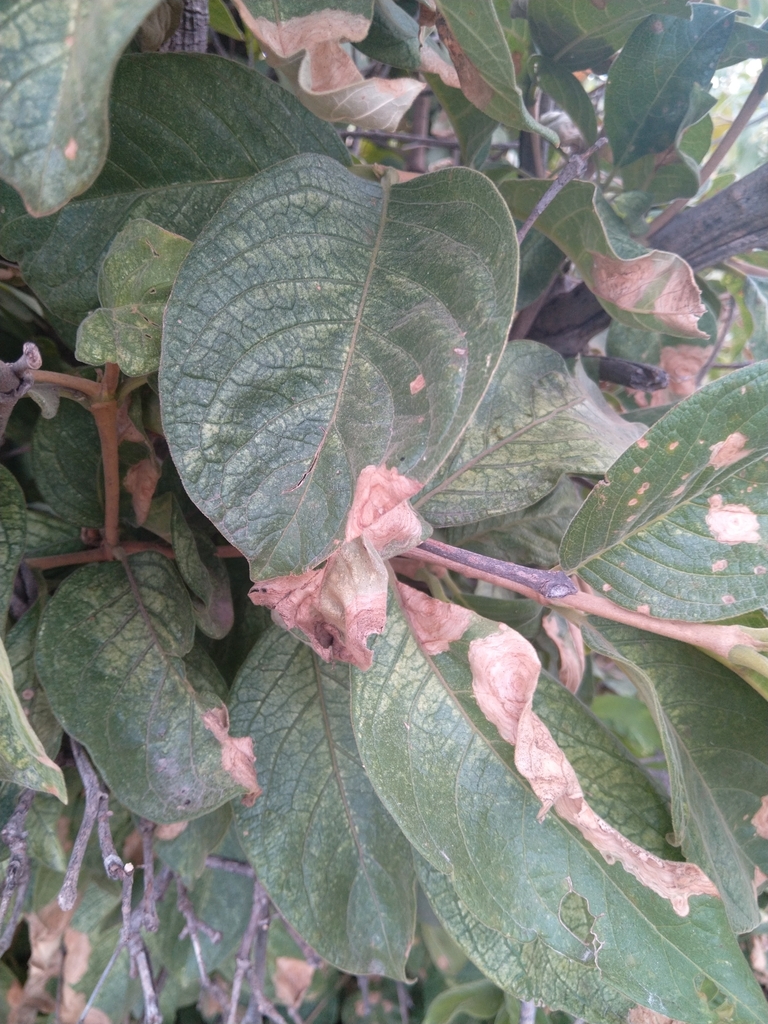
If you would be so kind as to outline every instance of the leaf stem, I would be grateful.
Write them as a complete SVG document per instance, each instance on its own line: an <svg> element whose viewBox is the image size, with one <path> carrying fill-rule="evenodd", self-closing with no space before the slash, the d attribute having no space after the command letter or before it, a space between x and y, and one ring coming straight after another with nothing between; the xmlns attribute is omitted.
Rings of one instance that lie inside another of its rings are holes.
<svg viewBox="0 0 768 1024"><path fill-rule="evenodd" d="M26 563L30 568L42 571L70 566L115 560L116 554L102 546L84 551L26 559ZM145 551L155 551L171 559L175 558L175 553L171 547L156 542L128 541L118 545L127 556Z"/></svg>
<svg viewBox="0 0 768 1024"><path fill-rule="evenodd" d="M50 371L36 370L33 375L35 384L47 384L82 393L88 397L97 400L102 397L102 387L101 383L78 376Z"/></svg>

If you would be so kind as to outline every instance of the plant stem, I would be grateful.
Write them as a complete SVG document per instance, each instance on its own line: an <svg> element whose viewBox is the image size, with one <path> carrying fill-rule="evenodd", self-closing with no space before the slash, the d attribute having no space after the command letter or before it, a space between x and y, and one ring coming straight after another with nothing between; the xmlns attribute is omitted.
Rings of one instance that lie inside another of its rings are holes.
<svg viewBox="0 0 768 1024"><path fill-rule="evenodd" d="M50 371L36 370L34 374L34 384L47 384L82 393L90 398L97 400L102 397L102 385L98 382L89 380L78 376Z"/></svg>
<svg viewBox="0 0 768 1024"><path fill-rule="evenodd" d="M120 487L117 426L117 402L113 399L108 401L92 403L91 408L99 433L101 447L104 482L105 517L104 526L104 539L108 550L119 545L119 501Z"/></svg>
<svg viewBox="0 0 768 1024"><path fill-rule="evenodd" d="M26 563L30 568L42 571L76 565L115 560L115 553L101 546L84 551L27 559ZM128 541L118 545L125 555L130 555L145 551L155 551L172 560L175 556L173 549L169 546L153 542Z"/></svg>

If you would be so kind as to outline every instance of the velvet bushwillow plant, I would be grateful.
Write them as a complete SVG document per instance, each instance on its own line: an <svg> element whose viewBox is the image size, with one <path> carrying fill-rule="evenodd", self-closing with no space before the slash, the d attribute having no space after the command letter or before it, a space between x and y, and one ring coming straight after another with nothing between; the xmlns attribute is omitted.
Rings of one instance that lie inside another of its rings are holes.
<svg viewBox="0 0 768 1024"><path fill-rule="evenodd" d="M601 1024L756 1024L768 1021L768 924L768 234L764 168L707 183L726 157L739 172L740 135L767 90L768 34L721 5L670 0L533 0L513 6L484 0L210 1L209 53L176 52L205 12L205 4L18 0L0 7L0 688L0 1005L11 1024L254 1020L449 1024L452 1019ZM743 62L755 85L733 125L711 149L719 70Z"/></svg>

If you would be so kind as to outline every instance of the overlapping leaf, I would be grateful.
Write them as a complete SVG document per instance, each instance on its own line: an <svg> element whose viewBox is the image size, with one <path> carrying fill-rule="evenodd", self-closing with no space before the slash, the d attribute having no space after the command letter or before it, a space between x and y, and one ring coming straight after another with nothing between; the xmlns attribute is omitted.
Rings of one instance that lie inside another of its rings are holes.
<svg viewBox="0 0 768 1024"><path fill-rule="evenodd" d="M660 13L677 16L684 19L690 18L690 7L680 0L611 0L610 4L584 3L579 0L529 0L528 15L532 36L540 52L570 70L593 68L598 69L620 49L636 25L651 14Z"/></svg>
<svg viewBox="0 0 768 1024"><path fill-rule="evenodd" d="M131 557L125 565L112 563L84 567L67 578L45 610L38 639L36 657L37 669L54 712L66 730L85 745L116 797L136 813L157 822L174 822L201 816L230 799L255 790L250 742L227 736L227 713L216 693L215 670L210 660L203 671L199 659L186 665L183 659L192 649L195 628L189 598L172 564L160 554L144 553Z"/></svg>
<svg viewBox="0 0 768 1024"><path fill-rule="evenodd" d="M26 503L23 492L15 478L5 466L0 465L0 640L4 634L6 619L13 591L14 582L19 563L25 552L26 540Z"/></svg>
<svg viewBox="0 0 768 1024"><path fill-rule="evenodd" d="M762 1021L764 1000L729 929L721 900L694 895L687 916L680 917L666 900L646 888L618 864L611 865L555 815L537 822L538 802L513 766L513 750L483 716L474 698L468 659L468 637L439 646L445 653L428 653L429 645L417 640L408 618L393 599L386 633L376 642L374 667L367 673L353 672L353 724L366 770L379 795L419 853L449 879L457 897L477 920L514 944L538 943L544 954L559 959L561 976L568 965L592 966L601 987L608 986L626 998L679 1020L714 1024L722 1008L736 1021ZM596 746L605 748L599 724L561 688L557 717L539 703L536 708L575 762L580 747L587 764ZM639 775L629 761L622 762L616 742L608 740L621 796L613 802L600 783L599 770L583 786L600 813L637 816L630 802L620 811L631 778ZM665 812L646 780L641 782L655 817L640 830L659 853L666 844L657 829ZM578 1014L581 1010L558 985L538 997ZM594 1007L590 1006L587 1018L616 1019ZM541 677L540 692L560 686ZM629 831L634 825L626 818L621 825Z"/></svg>
<svg viewBox="0 0 768 1024"><path fill-rule="evenodd" d="M49 703L35 671L34 660L34 651L41 613L39 600L18 621L9 632L6 641L6 648L15 686L25 717L40 740L48 756L53 759L59 751L62 735L61 727L52 712Z"/></svg>
<svg viewBox="0 0 768 1024"><path fill-rule="evenodd" d="M568 530L561 549L561 563L567 572L578 572L583 579L621 605L664 617L696 621L718 620L765 606L768 565L768 465L768 365L762 362L735 372L678 404L619 459L603 482L592 492Z"/></svg>
<svg viewBox="0 0 768 1024"><path fill-rule="evenodd" d="M127 376L138 376L156 371L159 366L162 318L166 302L179 267L191 247L191 242L139 217L129 222L112 243L99 272L98 290L101 306L81 323L77 335L76 356L81 361L99 366L107 362L116 362Z"/></svg>
<svg viewBox="0 0 768 1024"><path fill-rule="evenodd" d="M734 24L734 13L726 8L706 3L691 4L692 17L689 21L677 17L663 16L649 18L636 28L611 67L605 97L605 129L609 139L615 164L620 167L650 153L662 153L672 145L689 111L694 88L707 89Z"/></svg>
<svg viewBox="0 0 768 1024"><path fill-rule="evenodd" d="M761 809L761 799L768 794L768 703L736 675L707 656L679 642L658 637L602 619L594 619L586 630L586 640L594 649L620 663L636 683L653 716L660 733L669 770L675 834L687 858L699 864L715 882L723 898L732 927L737 932L751 931L761 921L755 894L756 869L768 876L768 836L758 834L752 820Z"/></svg>
<svg viewBox="0 0 768 1024"><path fill-rule="evenodd" d="M51 419L40 418L35 428L32 444L32 461L36 482L48 504L61 519L75 527L102 527L104 519L101 476L101 451L97 426L90 412L74 401L65 400L60 405L58 413Z"/></svg>
<svg viewBox="0 0 768 1024"><path fill-rule="evenodd" d="M238 63L211 55L175 54L129 55L118 64L110 105L112 139L107 166L90 190L70 203L58 215L42 220L26 216L11 188L0 187L0 252L21 263L24 279L70 333L90 311L98 307L97 280L100 265L115 235L130 218L146 218L166 229L193 240L226 196L244 179L299 152L326 153L343 162L348 160L346 150L331 127L319 122L278 85Z"/></svg>
<svg viewBox="0 0 768 1024"><path fill-rule="evenodd" d="M85 7L77 0L25 0L4 4L0 16L0 62L4 68L0 100L0 176L20 191L30 212L38 217L54 212L92 183L105 161L108 143L107 110L111 80L117 58L158 0L94 0Z"/></svg>
<svg viewBox="0 0 768 1024"><path fill-rule="evenodd" d="M691 268L682 258L672 253L646 249L630 236L618 217L608 205L595 185L581 180L567 184L536 221L536 228L548 237L573 260L585 282L611 316L628 326L686 337L702 337L696 324L705 311ZM547 182L534 180L512 180L501 183L500 189L516 218L524 220L549 186Z"/></svg>
<svg viewBox="0 0 768 1024"><path fill-rule="evenodd" d="M273 629L258 641L239 673L230 700L233 730L250 735L259 754L260 779L265 793L252 808L235 808L241 843L273 901L302 936L325 958L349 973L375 973L405 979L405 960L412 940L415 921L415 881L410 847L373 792L357 752L349 718L349 665L324 665L310 649L290 635Z"/></svg>
<svg viewBox="0 0 768 1024"><path fill-rule="evenodd" d="M542 89L555 100L556 104L567 113L578 128L586 145L591 146L597 138L597 122L593 103L578 79L565 67L541 55L536 61L535 72Z"/></svg>
<svg viewBox="0 0 768 1024"><path fill-rule="evenodd" d="M466 166L480 168L489 155L492 136L499 122L487 116L466 98L462 91L447 85L436 75L426 75L427 82L438 99L452 126L460 145L461 163Z"/></svg>
<svg viewBox="0 0 768 1024"><path fill-rule="evenodd" d="M572 378L559 354L536 342L518 342L508 345L495 377L462 440L425 491L412 504L436 526L455 526L509 513L531 505L554 488L562 472L602 474L637 436L640 429L619 419L607 405L582 370Z"/></svg>
<svg viewBox="0 0 768 1024"><path fill-rule="evenodd" d="M231 197L195 244L179 273L166 313L160 381L164 425L174 460L190 497L249 559L254 579L299 572L328 555L341 534L359 472L367 465L394 464L401 474L424 482L432 476L468 425L500 357L514 306L517 250L512 222L497 192L483 176L464 168L444 171L395 186L359 180L329 158L297 157L256 177Z"/></svg>

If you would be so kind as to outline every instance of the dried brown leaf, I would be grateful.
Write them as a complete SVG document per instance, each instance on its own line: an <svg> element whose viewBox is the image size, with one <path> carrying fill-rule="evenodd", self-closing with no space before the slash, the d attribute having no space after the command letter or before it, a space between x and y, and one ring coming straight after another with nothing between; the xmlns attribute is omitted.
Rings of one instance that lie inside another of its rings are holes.
<svg viewBox="0 0 768 1024"><path fill-rule="evenodd" d="M128 471L123 481L123 487L131 494L133 507L137 525L142 526L147 518L156 487L161 475L161 470L156 460L147 458L131 466Z"/></svg>
<svg viewBox="0 0 768 1024"><path fill-rule="evenodd" d="M314 974L314 968L303 959L280 956L275 960L275 970L272 978L275 989L276 1001L294 1010L301 1006Z"/></svg>
<svg viewBox="0 0 768 1024"><path fill-rule="evenodd" d="M433 655L447 651L450 645L462 637L470 625L472 618L471 611L458 605L437 600L407 585L398 584L398 590L404 608L421 646L427 654Z"/></svg>
<svg viewBox="0 0 768 1024"><path fill-rule="evenodd" d="M572 693L576 693L583 677L586 665L586 657L582 633L580 627L552 611L544 619L542 623L544 630L556 645L560 657L559 678L562 684Z"/></svg>
<svg viewBox="0 0 768 1024"><path fill-rule="evenodd" d="M188 821L177 822L157 825L154 831L154 839L162 841L171 841L176 838L185 831L189 823Z"/></svg>
<svg viewBox="0 0 768 1024"><path fill-rule="evenodd" d="M225 705L207 711L203 716L203 723L213 734L222 747L221 757L223 770L229 774L237 784L248 790L241 800L247 806L252 806L256 799L261 793L254 767L255 758L251 737L233 737L229 735L229 715Z"/></svg>
<svg viewBox="0 0 768 1024"><path fill-rule="evenodd" d="M762 838L768 839L768 795L761 797L761 806L752 818L751 823L755 828L758 835Z"/></svg>
<svg viewBox="0 0 768 1024"><path fill-rule="evenodd" d="M627 1017L628 1024L681 1024L681 1022L675 1020L646 1007L640 1006L635 1006L629 1013Z"/></svg>
<svg viewBox="0 0 768 1024"><path fill-rule="evenodd" d="M630 841L596 814L586 801L572 766L555 742L546 725L532 710L533 695L538 681L540 665L536 651L528 641L504 624L500 624L497 632L470 642L469 657L475 697L482 712L497 728L503 739L515 744L515 764L542 803L540 819L553 807L558 815L579 830L610 865L619 861L625 869L663 898L668 899L677 914L687 916L689 897L697 894L719 895L713 884L696 864L662 860Z"/></svg>

